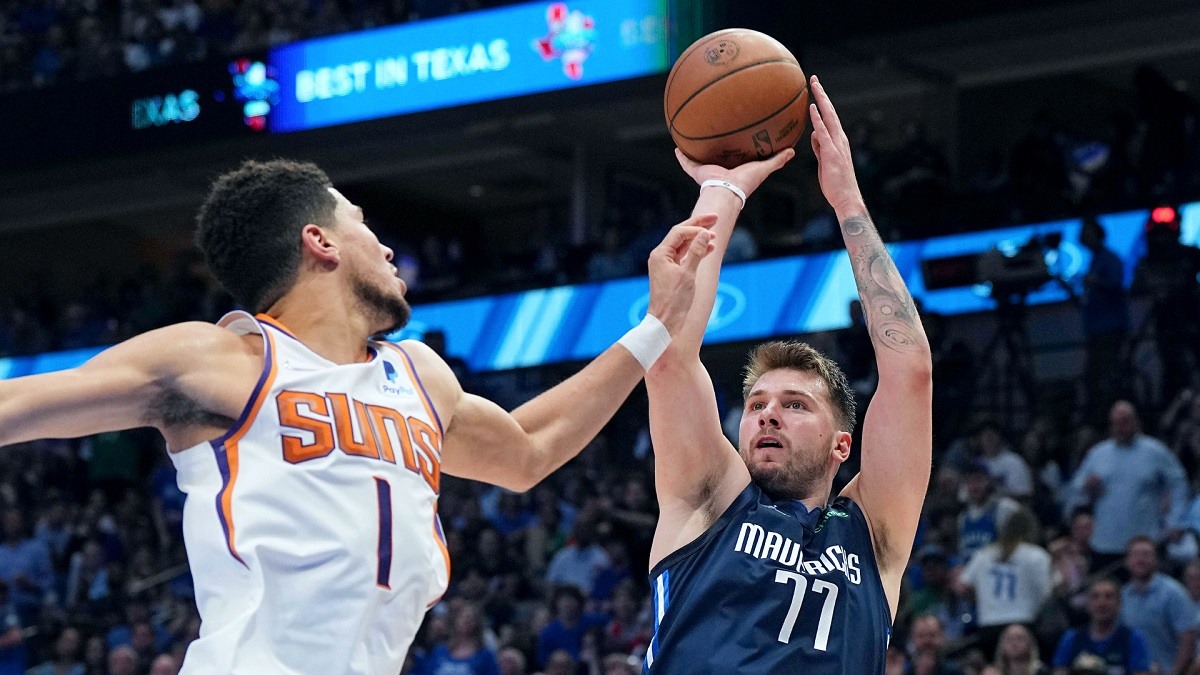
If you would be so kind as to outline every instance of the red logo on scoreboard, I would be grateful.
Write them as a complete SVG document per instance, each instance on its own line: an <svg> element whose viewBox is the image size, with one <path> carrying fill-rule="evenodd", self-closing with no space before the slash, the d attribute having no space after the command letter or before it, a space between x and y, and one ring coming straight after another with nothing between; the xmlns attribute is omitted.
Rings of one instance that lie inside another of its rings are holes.
<svg viewBox="0 0 1200 675"><path fill-rule="evenodd" d="M534 41L534 47L545 60L561 59L564 73L573 80L581 79L583 75L583 64L593 51L596 33L594 18L585 14L579 10L570 10L566 3L554 3L549 6L546 13L548 32L545 36Z"/></svg>

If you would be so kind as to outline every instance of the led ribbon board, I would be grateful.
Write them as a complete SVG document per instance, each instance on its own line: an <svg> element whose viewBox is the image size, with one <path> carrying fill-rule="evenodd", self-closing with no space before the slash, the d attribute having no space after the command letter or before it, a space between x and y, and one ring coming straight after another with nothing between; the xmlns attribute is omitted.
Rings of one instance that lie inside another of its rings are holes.
<svg viewBox="0 0 1200 675"><path fill-rule="evenodd" d="M280 84L280 95L268 112L267 128L273 132L289 132L620 80L665 72L670 66L666 0L582 0L556 3L538 2L300 42L273 49L268 56L269 75Z"/></svg>
<svg viewBox="0 0 1200 675"><path fill-rule="evenodd" d="M598 283L533 290L520 293L427 304L415 308L409 325L390 339L420 338L427 330L444 330L448 354L465 359L474 371L492 371L593 358L641 320L648 302L648 281L644 278L629 278ZM849 302L858 297L848 257L841 251L725 265L705 340L709 344L749 340L845 328L850 325ZM1078 241L1082 222L1075 219L897 243L888 247L907 285L926 310L947 315L992 311L996 304L982 287L964 285L927 289L922 264L997 250L1013 252L1035 236L1062 235L1062 244L1046 255L1050 270L1078 292L1092 256ZM1145 249L1143 230L1149 211L1109 214L1099 219L1107 234L1106 245L1117 253L1124 265L1127 286ZM0 359L0 379L75 367L103 349L91 349ZM1200 246L1200 205L1199 201L1180 208L1182 242ZM1069 296L1061 284L1049 283L1028 295L1029 305L1064 302Z"/></svg>

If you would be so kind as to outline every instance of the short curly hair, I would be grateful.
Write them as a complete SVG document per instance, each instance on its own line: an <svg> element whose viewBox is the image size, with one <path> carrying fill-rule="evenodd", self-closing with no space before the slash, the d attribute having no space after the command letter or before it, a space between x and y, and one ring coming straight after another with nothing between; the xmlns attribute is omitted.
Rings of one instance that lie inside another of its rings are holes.
<svg viewBox="0 0 1200 675"><path fill-rule="evenodd" d="M198 213L195 239L211 272L239 305L253 312L263 311L285 294L295 280L301 262L300 233L305 224L332 225L336 201L328 189L333 186L327 175L312 163L278 159L264 162L247 160L237 169L218 176Z"/></svg>
<svg viewBox="0 0 1200 675"><path fill-rule="evenodd" d="M856 423L856 401L846 377L837 364L814 348L803 342L788 340L761 344L752 351L745 369L743 384L743 397L747 398L758 380L769 370L788 369L815 373L825 381L830 399L837 413L837 421L843 430L853 433Z"/></svg>

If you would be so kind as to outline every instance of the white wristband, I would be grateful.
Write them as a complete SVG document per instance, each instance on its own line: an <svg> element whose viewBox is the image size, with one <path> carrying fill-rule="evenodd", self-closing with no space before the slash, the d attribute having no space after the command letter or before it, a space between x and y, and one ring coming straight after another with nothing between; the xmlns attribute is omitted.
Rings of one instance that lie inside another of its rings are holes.
<svg viewBox="0 0 1200 675"><path fill-rule="evenodd" d="M738 187L727 181L715 179L710 179L704 181L700 186L701 190L707 187L713 186L725 188L738 196L741 201L742 209L745 206L747 199L745 192Z"/></svg>
<svg viewBox="0 0 1200 675"><path fill-rule="evenodd" d="M622 336L617 342L626 348L642 366L644 370L648 371L669 346L671 339L669 332L659 319L648 313L641 322Z"/></svg>

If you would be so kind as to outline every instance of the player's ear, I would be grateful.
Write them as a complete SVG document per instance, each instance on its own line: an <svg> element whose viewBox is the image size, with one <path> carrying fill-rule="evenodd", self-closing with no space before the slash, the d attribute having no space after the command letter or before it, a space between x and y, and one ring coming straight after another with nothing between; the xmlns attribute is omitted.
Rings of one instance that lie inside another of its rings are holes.
<svg viewBox="0 0 1200 675"><path fill-rule="evenodd" d="M834 457L839 463L844 462L848 459L851 451L852 436L849 432L841 431L834 432L834 445L832 451Z"/></svg>
<svg viewBox="0 0 1200 675"><path fill-rule="evenodd" d="M331 237L331 231L311 223L304 226L301 231L301 246L303 251L310 256L321 266L327 269L334 269L340 262L340 251L336 242Z"/></svg>

